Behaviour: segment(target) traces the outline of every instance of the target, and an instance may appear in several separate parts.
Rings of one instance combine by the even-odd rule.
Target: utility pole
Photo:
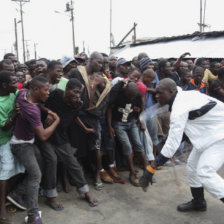
[[[23,52],[23,60],[25,63],[26,59],[25,44],[24,31],[23,17],[22,2],[21,0],[20,1],[20,8],[21,20],[22,34],[22,38]]]
[[[70,10],[71,16],[72,28],[72,32],[73,48],[73,55],[76,55],[77,54],[75,42],[75,36],[74,21],[74,2],[71,0],[70,3],[66,3],[66,12],[69,12]]]
[[[15,17],[14,19],[15,33],[15,45],[16,55],[19,62],[19,57],[18,42],[17,27],[17,22]]]
[[[28,41],[30,40],[25,40],[26,44],[26,60],[27,62],[30,58],[29,46]]]
[[[37,43],[34,43],[34,55],[35,61],[37,58],[37,48],[36,50]]]
[[[21,23],[22,33],[22,38],[23,54],[23,59],[24,63],[26,61],[26,57],[25,44],[24,30],[23,15],[23,4],[27,3],[25,2],[30,2],[30,0],[13,0],[11,1],[19,2],[20,10]]]
[[[198,24],[200,29],[200,33],[204,32],[204,31],[206,27],[210,27],[210,26],[209,24],[205,24],[205,20],[206,6],[206,0],[204,0],[204,11],[203,8],[203,0],[200,0],[200,22]]]
[[[200,21],[199,25],[200,29],[200,33],[202,33],[202,0],[200,0]]]
[[[112,0],[110,0],[110,46],[109,44],[111,50],[112,46]]]
[[[76,50],[75,41],[75,37],[74,22],[74,12],[73,1],[71,0],[71,14],[72,28],[72,32],[73,46],[73,54],[76,55]]]
[[[204,9],[203,22],[203,33],[204,31],[205,26],[206,28],[205,20],[206,6],[206,0],[204,0]]]

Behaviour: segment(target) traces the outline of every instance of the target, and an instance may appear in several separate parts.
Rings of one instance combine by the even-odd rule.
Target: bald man
[[[142,143],[140,139],[138,128],[138,123],[140,126],[139,115],[143,106],[143,100],[141,95],[135,82],[131,82],[125,85],[124,81],[120,81],[113,87],[110,93],[110,103],[107,112],[107,118],[110,135],[111,139],[115,139],[115,134],[122,147],[122,152],[127,162],[130,172],[129,177],[130,183],[134,186],[139,187],[139,180],[135,171],[133,160],[132,151],[132,147],[141,160],[141,165],[146,168],[147,164],[144,151]]]
[[[206,211],[207,206],[204,197],[204,188],[214,196],[224,202],[224,181],[217,173],[224,163],[224,113],[224,104],[221,102],[213,98],[194,90],[190,91],[183,91],[177,86],[173,80],[166,78],[159,82],[156,88],[156,97],[160,105],[164,105],[168,104],[171,112],[170,130],[165,144],[160,154],[156,158],[154,162],[151,166],[148,166],[140,180],[140,184],[145,191],[150,181],[152,184],[152,177],[155,172],[155,167],[162,165],[172,157],[177,150],[181,142],[184,133],[187,135],[193,145],[193,149],[188,159],[187,166],[187,176],[193,198],[190,202],[185,203],[178,206],[177,210],[182,212],[193,211]]]

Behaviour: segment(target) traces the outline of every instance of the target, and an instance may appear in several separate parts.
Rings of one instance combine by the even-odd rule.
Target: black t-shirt
[[[114,106],[112,112],[112,117],[113,121],[129,122],[130,121],[137,118],[138,114],[139,113],[134,112],[133,109],[134,106],[141,108],[142,102],[142,96],[140,92],[139,93],[133,100],[128,99],[125,93],[124,83],[122,82],[118,82],[112,89],[110,93],[110,104],[113,104]]]
[[[64,101],[64,91],[63,91],[59,89],[55,89],[50,95],[45,104],[45,106],[57,114],[60,118],[60,122],[56,129],[52,135],[49,139],[50,142],[55,145],[63,145],[69,142],[69,139],[67,133],[68,128],[74,120],[77,115],[77,113],[76,108],[69,107]]]
[[[218,80],[216,80],[210,85],[209,90],[209,95],[223,102],[224,102],[224,98],[219,92],[220,89],[224,89],[224,85]]]

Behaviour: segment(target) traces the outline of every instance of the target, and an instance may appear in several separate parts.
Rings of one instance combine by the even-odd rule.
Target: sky
[[[200,30],[198,25],[200,16],[200,0],[112,0],[112,31],[116,45],[133,26],[134,22],[138,24],[136,28],[137,34],[137,38],[150,37],[156,37],[188,34]],[[36,43],[37,49],[37,58],[44,57],[51,59],[58,59],[66,55],[71,57],[72,53],[72,26],[69,12],[65,12],[67,0],[31,0],[23,6],[25,38],[30,55],[29,59],[34,58],[34,43]],[[95,51],[104,52],[109,54],[110,34],[110,0],[73,0],[75,9],[75,41],[81,53],[84,47],[87,54]],[[13,44],[15,43],[14,17],[20,22],[19,3],[9,0],[0,0],[0,59],[5,53],[14,52]],[[204,31],[217,31],[224,30],[224,16],[223,12],[224,4],[224,0],[207,0],[205,23],[211,25]],[[17,23],[19,51],[19,59],[22,63],[22,44],[21,23]],[[127,39],[131,40],[131,36]],[[61,13],[54,13],[58,11]]]

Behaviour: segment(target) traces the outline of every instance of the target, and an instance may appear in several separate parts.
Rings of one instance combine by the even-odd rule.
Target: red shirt
[[[145,86],[143,82],[140,81],[136,83],[138,88],[141,93],[143,97],[144,98],[147,91],[147,87]]]
[[[23,84],[19,82],[17,82],[17,89],[19,90],[23,89]]]

